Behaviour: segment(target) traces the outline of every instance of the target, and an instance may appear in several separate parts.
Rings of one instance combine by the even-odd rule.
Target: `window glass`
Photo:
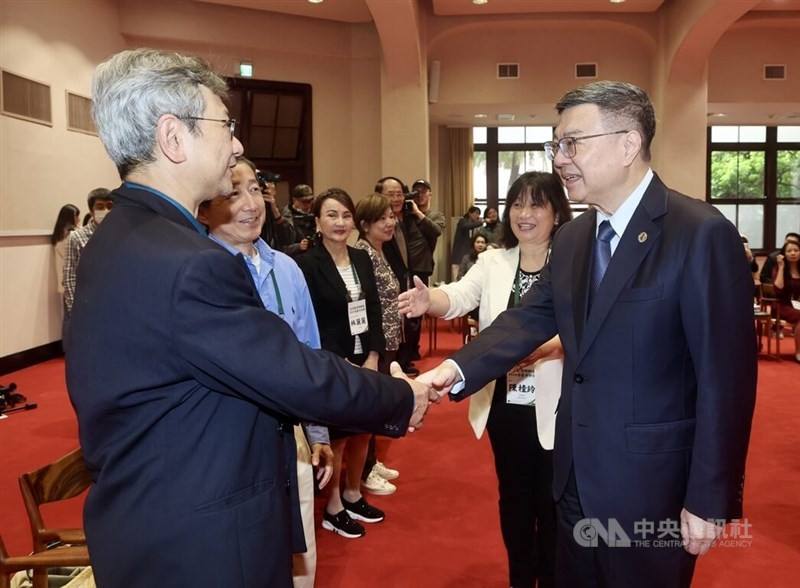
[[[711,126],[711,142],[738,142],[738,127],[734,126]]]
[[[729,220],[735,225],[740,233],[748,238],[751,249],[759,249],[763,248],[763,232],[764,206],[758,205],[717,204],[713,205]]]
[[[739,142],[766,142],[766,126],[739,126]]]
[[[777,207],[777,218],[775,240],[776,245],[780,246],[783,244],[786,233],[793,232],[800,232],[800,204],[779,204]]]
[[[712,151],[711,158],[711,198],[764,198],[764,152],[758,151]]]
[[[764,236],[763,232],[764,222],[764,205],[738,205],[738,217],[736,225],[740,233],[748,238],[751,249],[761,249],[764,245]]]
[[[525,127],[498,127],[498,143],[525,143]]]
[[[473,155],[473,200],[475,205],[481,207],[482,211],[485,206],[487,198],[486,154],[486,152],[480,151],[475,151]]]
[[[777,142],[800,142],[800,126],[777,126]]]
[[[487,127],[473,127],[473,144],[485,144],[487,141]]]
[[[553,128],[550,126],[527,126],[525,129],[525,143],[543,143],[553,139]]]
[[[800,151],[781,150],[777,152],[777,198],[800,198]]]
[[[498,155],[498,215],[502,215],[508,190],[515,180],[523,173],[530,171],[537,171],[552,172],[552,163],[546,158],[544,150],[540,151],[500,151]]]

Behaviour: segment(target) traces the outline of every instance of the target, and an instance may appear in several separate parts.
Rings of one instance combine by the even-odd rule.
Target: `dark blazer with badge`
[[[477,340],[453,356],[465,375],[465,396],[506,372],[519,360],[558,332],[565,350],[562,390],[556,423],[554,489],[556,500],[562,495],[573,466],[584,514],[605,522],[614,517],[630,532],[634,521],[644,518],[653,521],[678,520],[682,507],[703,518],[729,519],[741,516],[743,476],[756,388],[756,357],[752,309],[752,282],[736,228],[710,205],[667,189],[655,175],[621,238],[587,314],[590,267],[596,228],[596,214],[592,209],[566,225],[555,235],[549,267],[517,308],[503,313]]]
[[[309,250],[296,260],[305,275],[315,312],[320,333],[322,348],[333,352],[342,357],[352,357],[354,342],[348,319],[348,293],[344,282],[331,256],[323,244]],[[366,300],[368,331],[359,335],[364,354],[372,350],[382,354],[386,348],[385,339],[382,329],[382,312],[375,279],[373,266],[367,252],[348,246],[348,253],[353,267],[356,271],[361,288]]]
[[[292,528],[299,528],[299,511],[290,507],[297,461],[292,423],[301,420],[396,436],[405,432],[414,402],[406,383],[349,365],[337,356],[302,345],[283,320],[263,308],[244,263],[196,230],[180,210],[153,192],[126,184],[115,192],[115,206],[82,254],[72,318],[66,341],[67,383],[79,421],[81,445],[94,480],[84,510],[85,531],[99,587],[291,587]]]

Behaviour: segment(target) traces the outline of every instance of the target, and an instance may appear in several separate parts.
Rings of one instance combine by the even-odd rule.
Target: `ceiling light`
[[[254,70],[252,62],[242,61],[239,66],[239,73],[240,77],[249,78],[253,77]]]
[[[625,2],[625,0],[610,0],[610,3],[615,4],[620,4]]]
[[[512,121],[515,119],[515,115],[511,113],[501,113],[497,115],[497,120],[500,121]]]
[[[707,117],[712,118],[716,118],[724,117],[728,116],[724,113],[716,112],[712,112],[707,114]]]
[[[488,3],[488,0],[472,0],[473,4],[478,5],[484,5]]]
[[[488,117],[488,115],[483,113],[479,113],[474,115],[474,118],[479,119],[484,119]]]
[[[309,3],[316,4],[320,4],[325,0],[308,0]]]

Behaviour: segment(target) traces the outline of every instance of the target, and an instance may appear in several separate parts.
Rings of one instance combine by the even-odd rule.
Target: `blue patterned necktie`
[[[591,294],[590,303],[597,291],[609,264],[611,256],[611,249],[610,242],[615,235],[615,231],[608,220],[605,220],[600,223],[594,249],[594,254],[591,277]]]

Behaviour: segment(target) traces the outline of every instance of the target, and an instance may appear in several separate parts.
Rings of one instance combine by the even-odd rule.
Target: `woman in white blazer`
[[[499,484],[499,504],[501,528],[508,556],[510,585],[514,587],[552,586],[555,554],[555,508],[552,497],[552,453],[556,408],[560,394],[563,350],[556,337],[537,350],[505,376],[470,397],[469,420],[478,439],[488,428]],[[503,311],[517,304],[535,282],[548,259],[551,239],[558,226],[571,219],[570,207],[558,177],[551,173],[529,172],[520,176],[509,189],[502,221],[506,228],[501,249],[488,250],[480,254],[476,263],[460,281],[430,290],[415,279],[415,287],[400,296],[400,311],[415,316],[425,313],[450,319],[464,315],[479,307],[479,329],[483,330]]]

